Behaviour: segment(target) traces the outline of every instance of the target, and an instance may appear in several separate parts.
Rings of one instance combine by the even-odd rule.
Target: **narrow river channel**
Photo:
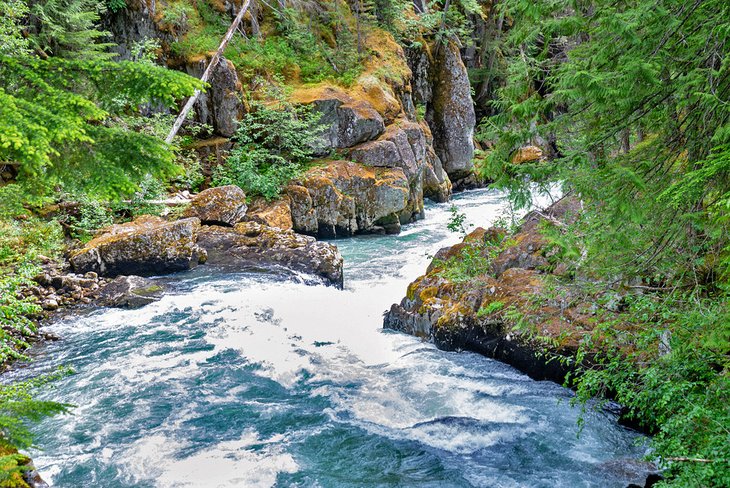
[[[404,295],[408,283],[424,272],[430,257],[441,247],[454,243],[460,238],[446,229],[450,203],[426,208],[426,219],[407,226],[399,236],[363,236],[336,242],[345,259],[345,291],[259,274],[221,274],[203,266],[170,279],[170,290],[162,300],[138,310],[99,309],[59,320],[46,329],[63,338],[36,351],[34,364],[16,374],[47,371],[61,364],[73,367],[76,373],[59,381],[46,397],[75,404],[72,414],[46,420],[37,428],[38,444],[45,449],[31,453],[42,476],[57,487],[334,487],[625,487],[629,481],[616,466],[645,452],[634,444],[638,435],[621,427],[608,414],[589,412],[580,436],[576,422],[581,410],[569,404],[572,392],[554,383],[533,381],[507,365],[470,353],[444,352],[416,338],[382,329],[382,313]],[[502,195],[489,189],[458,194],[453,201],[472,223],[486,226],[505,210]]]

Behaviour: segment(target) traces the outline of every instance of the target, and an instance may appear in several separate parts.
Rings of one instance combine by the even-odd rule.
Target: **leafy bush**
[[[305,164],[313,158],[322,129],[318,122],[320,115],[307,106],[280,106],[275,109],[259,103],[254,105],[254,110],[244,116],[240,123],[235,139],[237,144],[224,164],[216,168],[213,175],[213,185],[237,184],[249,195],[260,195],[271,200],[278,195],[285,184],[303,171]]]

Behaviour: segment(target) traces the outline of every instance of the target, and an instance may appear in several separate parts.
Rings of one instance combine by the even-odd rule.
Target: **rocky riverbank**
[[[542,333],[555,341],[552,347],[545,347],[544,341],[535,341],[531,330],[516,327],[517,315],[527,312],[532,298],[546,291],[546,278],[561,271],[551,262],[547,242],[540,233],[540,226],[568,223],[579,210],[579,202],[566,197],[542,213],[534,212],[526,216],[520,228],[512,235],[500,228],[478,228],[466,236],[462,243],[438,251],[425,274],[409,285],[406,297],[398,304],[394,304],[385,316],[384,326],[426,338],[442,348],[453,350],[471,350],[510,364],[536,379],[545,379],[562,383],[567,373],[576,369],[571,360],[557,362],[556,358],[570,358],[580,337],[583,316],[578,312],[582,307],[570,304],[568,297],[558,299],[552,307],[542,309]]]

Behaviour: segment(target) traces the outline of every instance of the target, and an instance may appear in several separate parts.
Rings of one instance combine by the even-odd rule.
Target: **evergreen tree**
[[[0,49],[0,162],[14,169],[18,183],[34,194],[48,193],[59,185],[69,190],[93,191],[101,198],[131,193],[145,174],[164,175],[176,171],[173,156],[166,145],[158,138],[125,129],[118,121],[119,117],[135,112],[140,105],[151,103],[172,107],[178,99],[190,94],[201,84],[187,75],[145,63],[111,61],[106,51],[108,44],[99,41],[105,36],[95,27],[101,7],[97,3],[86,0],[49,0],[37,3],[31,9],[16,0],[0,0],[0,5],[14,14],[3,20],[1,35],[5,41]]]
[[[576,226],[558,239],[561,247],[580,257],[576,264],[579,275],[601,280],[607,288],[641,289],[649,296],[627,296],[623,339],[636,353],[627,357],[613,349],[592,361],[597,367],[576,380],[582,398],[612,390],[635,416],[658,431],[652,443],[678,486],[730,486],[730,446],[728,442],[730,387],[730,128],[730,6],[725,0],[686,1],[676,0],[615,2],[602,0],[537,2],[522,0],[506,0],[501,7],[513,24],[503,48],[507,56],[507,80],[494,105],[499,114],[481,124],[479,137],[494,148],[488,153],[486,172],[497,184],[510,189],[515,200],[524,204],[529,198],[528,183],[558,181],[582,200],[585,211]],[[514,152],[525,143],[539,143],[555,155],[551,162],[511,163]],[[615,324],[605,323],[598,330],[618,341]],[[669,352],[659,356],[661,337],[667,338]]]

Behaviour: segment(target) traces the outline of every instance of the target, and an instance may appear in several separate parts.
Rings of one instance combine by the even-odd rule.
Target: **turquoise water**
[[[605,413],[590,413],[580,437],[575,423],[580,411],[570,406],[571,392],[551,382],[535,382],[506,365],[471,353],[446,353],[411,336],[382,330],[382,313],[404,295],[407,284],[424,271],[430,255],[459,237],[447,231],[448,205],[430,205],[425,220],[406,227],[400,236],[366,236],[336,242],[346,260],[345,291],[261,275],[217,274],[204,267],[171,279],[171,291],[159,302],[135,311],[99,310],[58,321],[48,329],[64,338],[37,350],[34,366],[17,374],[49,370],[59,364],[71,365],[78,373],[60,381],[47,397],[77,405],[72,414],[47,420],[37,430],[42,451],[31,452],[43,477],[57,487],[350,487],[481,487],[626,486],[627,480],[610,467],[618,460],[640,456],[644,450],[633,446],[637,435],[620,427]],[[471,222],[485,225],[503,211],[503,201],[496,192],[478,191],[461,194],[455,201]]]

